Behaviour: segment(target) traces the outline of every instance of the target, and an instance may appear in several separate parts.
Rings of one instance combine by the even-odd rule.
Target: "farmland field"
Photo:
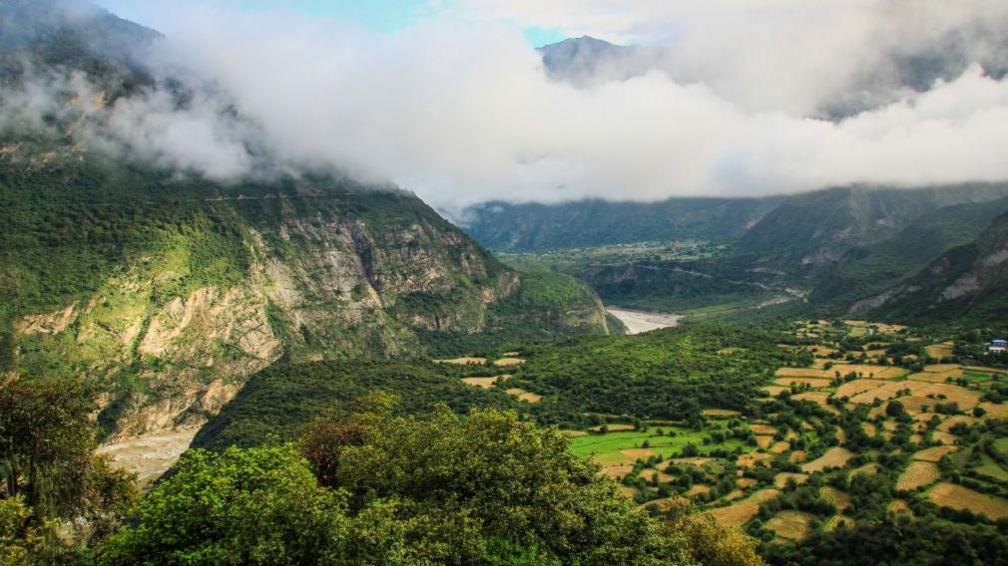
[[[917,337],[913,330],[868,323],[849,325],[821,321],[760,340],[738,340],[730,333],[713,333],[694,340],[688,326],[656,331],[633,338],[648,344],[627,343],[616,349],[608,342],[585,341],[588,346],[566,350],[526,348],[518,355],[477,355],[459,360],[486,359],[485,365],[456,368],[465,384],[491,392],[504,390],[530,410],[549,416],[561,406],[572,421],[560,420],[574,452],[597,463],[601,474],[619,483],[621,491],[643,508],[662,509],[683,498],[724,525],[738,525],[763,544],[792,545],[888,519],[896,514],[919,521],[941,509],[968,510],[993,519],[1008,514],[1002,494],[1008,483],[1008,468],[997,459],[1008,457],[1008,425],[997,419],[1008,417],[1008,375],[1004,370],[946,355],[947,340]],[[742,373],[718,382],[726,365]],[[500,368],[493,361],[511,358],[525,362]],[[662,341],[663,332],[675,336],[674,346]],[[578,390],[584,395],[575,402],[568,397]],[[697,379],[695,390],[682,385]]]
[[[800,466],[804,472],[820,472],[829,468],[842,467],[846,466],[847,462],[854,456],[849,450],[841,447],[831,447],[824,455],[817,459]]]
[[[930,485],[935,482],[940,478],[940,473],[937,465],[931,462],[923,461],[913,461],[900,476],[896,486],[897,489],[903,491],[910,491]]]
[[[576,438],[572,442],[572,449],[577,454],[591,457],[600,462],[620,462],[628,460],[632,461],[639,455],[632,458],[625,453],[629,450],[641,450],[644,443],[649,444],[647,450],[652,454],[660,454],[670,458],[673,453],[680,453],[688,445],[699,446],[701,452],[710,451],[709,447],[703,445],[704,433],[673,427],[655,427],[645,431],[610,432],[603,434],[592,434]],[[729,449],[741,448],[745,445],[741,440],[731,439],[717,446]],[[660,435],[656,434],[660,428],[665,434]]]
[[[538,403],[542,400],[542,396],[519,388],[510,388],[505,390],[507,394],[515,397],[522,401],[533,404]]]
[[[833,517],[829,518],[823,526],[823,530],[826,532],[830,532],[834,531],[842,525],[846,529],[850,529],[856,525],[856,521],[849,517],[841,515],[834,515]]]
[[[780,537],[791,540],[801,540],[808,536],[812,529],[811,525],[814,518],[812,515],[798,511],[781,511],[766,523],[766,527],[774,532]]]
[[[833,506],[837,511],[841,513],[847,510],[851,504],[851,499],[849,494],[831,486],[824,486],[820,491],[821,497],[823,500]]]
[[[925,351],[928,356],[935,359],[950,358],[953,354],[953,342],[941,342],[943,343],[934,344],[926,347]]]
[[[951,446],[936,446],[919,451],[913,454],[912,458],[916,461],[936,463],[941,460],[942,457],[955,451],[957,447]]]
[[[941,483],[929,490],[928,495],[931,500],[938,505],[955,509],[967,510],[989,518],[993,520],[997,520],[1008,516],[1008,499],[983,494],[964,487],[949,483]]]
[[[727,526],[739,526],[749,521],[758,513],[760,504],[764,502],[779,497],[780,493],[777,489],[764,489],[754,494],[746,500],[729,505],[725,507],[716,508],[710,511],[711,515],[714,516],[718,523]]]
[[[468,385],[485,389],[491,389],[497,382],[499,377],[468,377],[461,380]]]

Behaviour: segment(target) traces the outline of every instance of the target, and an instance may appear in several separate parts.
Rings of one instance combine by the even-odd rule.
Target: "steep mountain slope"
[[[695,239],[723,241],[738,238],[754,223],[780,203],[781,198],[759,199],[675,198],[653,203],[619,202],[599,200],[587,200],[553,205],[492,202],[472,207],[465,211],[463,224],[468,233],[491,249],[513,251],[540,250],[652,241]]]
[[[852,248],[835,264],[820,276],[809,299],[812,303],[845,308],[858,300],[880,292],[915,274],[948,250],[957,246],[968,244],[978,237],[994,218],[1008,210],[1008,199],[1003,198],[995,201],[952,205],[921,216],[894,237],[871,245]]]
[[[76,92],[57,93],[59,110],[36,122],[16,115],[2,123],[0,151],[0,367],[37,375],[67,375],[86,379],[100,400],[99,421],[111,435],[123,436],[203,423],[240,390],[249,375],[275,363],[306,363],[328,359],[416,357],[518,337],[535,338],[583,332],[607,333],[606,313],[596,295],[569,277],[553,274],[524,275],[510,269],[410,193],[391,187],[361,185],[334,174],[316,174],[280,166],[242,181],[222,183],[93,147],[88,132],[101,108],[132,95],[139,86],[153,84],[128,56],[109,55],[124,42],[155,40],[157,35],[94,8],[78,12],[78,2],[3,3],[2,16],[34,22],[29,33],[4,52],[12,69],[55,77],[84,72],[98,93],[89,101]],[[29,76],[8,73],[10,88]],[[25,44],[30,61],[16,51]],[[0,110],[13,113],[0,99]]]
[[[854,304],[850,311],[859,314],[864,313],[896,319],[912,320],[931,319],[951,319],[966,320],[974,318],[1002,318],[1008,311],[1008,214],[996,218],[984,232],[973,242],[950,250],[934,261],[918,274],[879,294]]]
[[[522,276],[507,268],[410,194],[318,179],[224,188],[207,182],[180,184],[151,172],[50,163],[45,169],[33,170],[13,152],[0,162],[0,282],[0,309],[19,348],[15,364],[29,372],[89,375],[106,394],[102,419],[112,431],[136,433],[198,421],[213,413],[239,389],[245,377],[285,356],[293,362],[377,354],[383,356],[422,355],[440,335],[539,336],[570,332],[606,332],[605,315],[597,298],[580,286],[553,305],[547,292],[565,284],[561,275],[545,282],[534,277],[532,291],[523,288]]]
[[[839,188],[793,196],[765,216],[740,238],[738,249],[741,253],[762,256],[762,263],[778,266],[802,266],[806,269],[812,269],[838,261],[849,250],[856,246],[870,245],[893,237],[925,215],[944,207],[964,203],[977,203],[991,201],[1008,195],[1008,184],[979,184],[948,187],[938,187],[912,190],[877,188]]]
[[[3,0],[0,4],[0,82],[9,83],[21,79],[28,72],[56,66],[82,70],[94,77],[107,77],[115,75],[133,82],[149,82],[140,59],[151,45],[162,37],[160,33],[132,22],[121,19],[100,8],[82,0]]]

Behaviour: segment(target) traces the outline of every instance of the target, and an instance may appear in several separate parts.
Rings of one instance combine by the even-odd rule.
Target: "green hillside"
[[[1008,215],[1000,215],[973,242],[950,249],[915,275],[880,293],[855,304],[853,308],[854,312],[866,312],[899,320],[956,320],[961,322],[1000,321],[1008,311],[1008,301],[1005,294],[1008,289],[1008,273],[1005,261],[1008,256]]]
[[[843,308],[859,300],[881,292],[918,272],[946,251],[973,241],[995,217],[1008,210],[1008,200],[1000,199],[992,202],[962,204],[945,207],[924,215],[890,239],[848,251],[833,267],[821,275],[810,297],[813,303]]]

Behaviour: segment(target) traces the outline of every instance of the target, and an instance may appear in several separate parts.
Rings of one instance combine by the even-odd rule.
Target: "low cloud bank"
[[[180,10],[152,65],[159,77],[184,77],[201,86],[180,105],[176,95],[158,88],[105,109],[100,145],[226,180],[263,170],[263,160],[339,170],[368,181],[390,181],[413,190],[433,205],[451,211],[488,199],[549,202],[589,197],[648,201],[676,195],[762,195],[854,183],[904,186],[1008,179],[1008,82],[989,69],[1001,63],[1001,46],[991,39],[991,22],[1003,23],[1008,10],[992,2],[956,2],[937,18],[920,16],[901,27],[893,14],[870,2],[851,2],[858,10],[831,14],[830,2],[781,2],[745,5],[756,22],[784,35],[780,42],[743,29],[742,12],[703,10],[693,3],[695,15],[669,13],[664,29],[675,30],[650,72],[624,80],[599,80],[584,88],[547,78],[540,56],[493,6],[479,5],[483,19],[448,14],[391,35],[372,34],[334,22],[276,15],[254,16],[204,10]],[[913,50],[927,54],[939,41],[955,37],[959,56],[952,75],[913,89],[884,71]],[[861,93],[872,102],[842,120],[822,118],[821,107]],[[506,17],[549,25],[549,17],[512,12]],[[715,16],[723,17],[723,38],[708,37]],[[827,22],[843,31],[814,37]],[[852,40],[876,41],[844,52]]]

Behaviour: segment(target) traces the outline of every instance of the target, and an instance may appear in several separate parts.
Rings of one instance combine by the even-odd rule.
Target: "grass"
[[[1008,455],[1008,437],[994,439],[993,445],[994,449],[1004,455]]]
[[[987,456],[983,456],[981,465],[976,468],[977,473],[1001,482],[1008,482],[1008,472],[999,464]]]
[[[706,432],[675,427],[663,428],[666,433],[670,431],[676,432],[674,436],[657,435],[656,429],[641,431],[612,432],[578,437],[572,440],[572,450],[577,454],[583,456],[593,456],[598,462],[617,463],[628,459],[621,451],[639,449],[646,440],[652,452],[666,456],[683,450],[687,445],[692,444],[698,447],[701,453],[707,453],[718,448],[732,450],[746,446],[741,440],[731,439],[719,444],[704,445],[703,442]]]

